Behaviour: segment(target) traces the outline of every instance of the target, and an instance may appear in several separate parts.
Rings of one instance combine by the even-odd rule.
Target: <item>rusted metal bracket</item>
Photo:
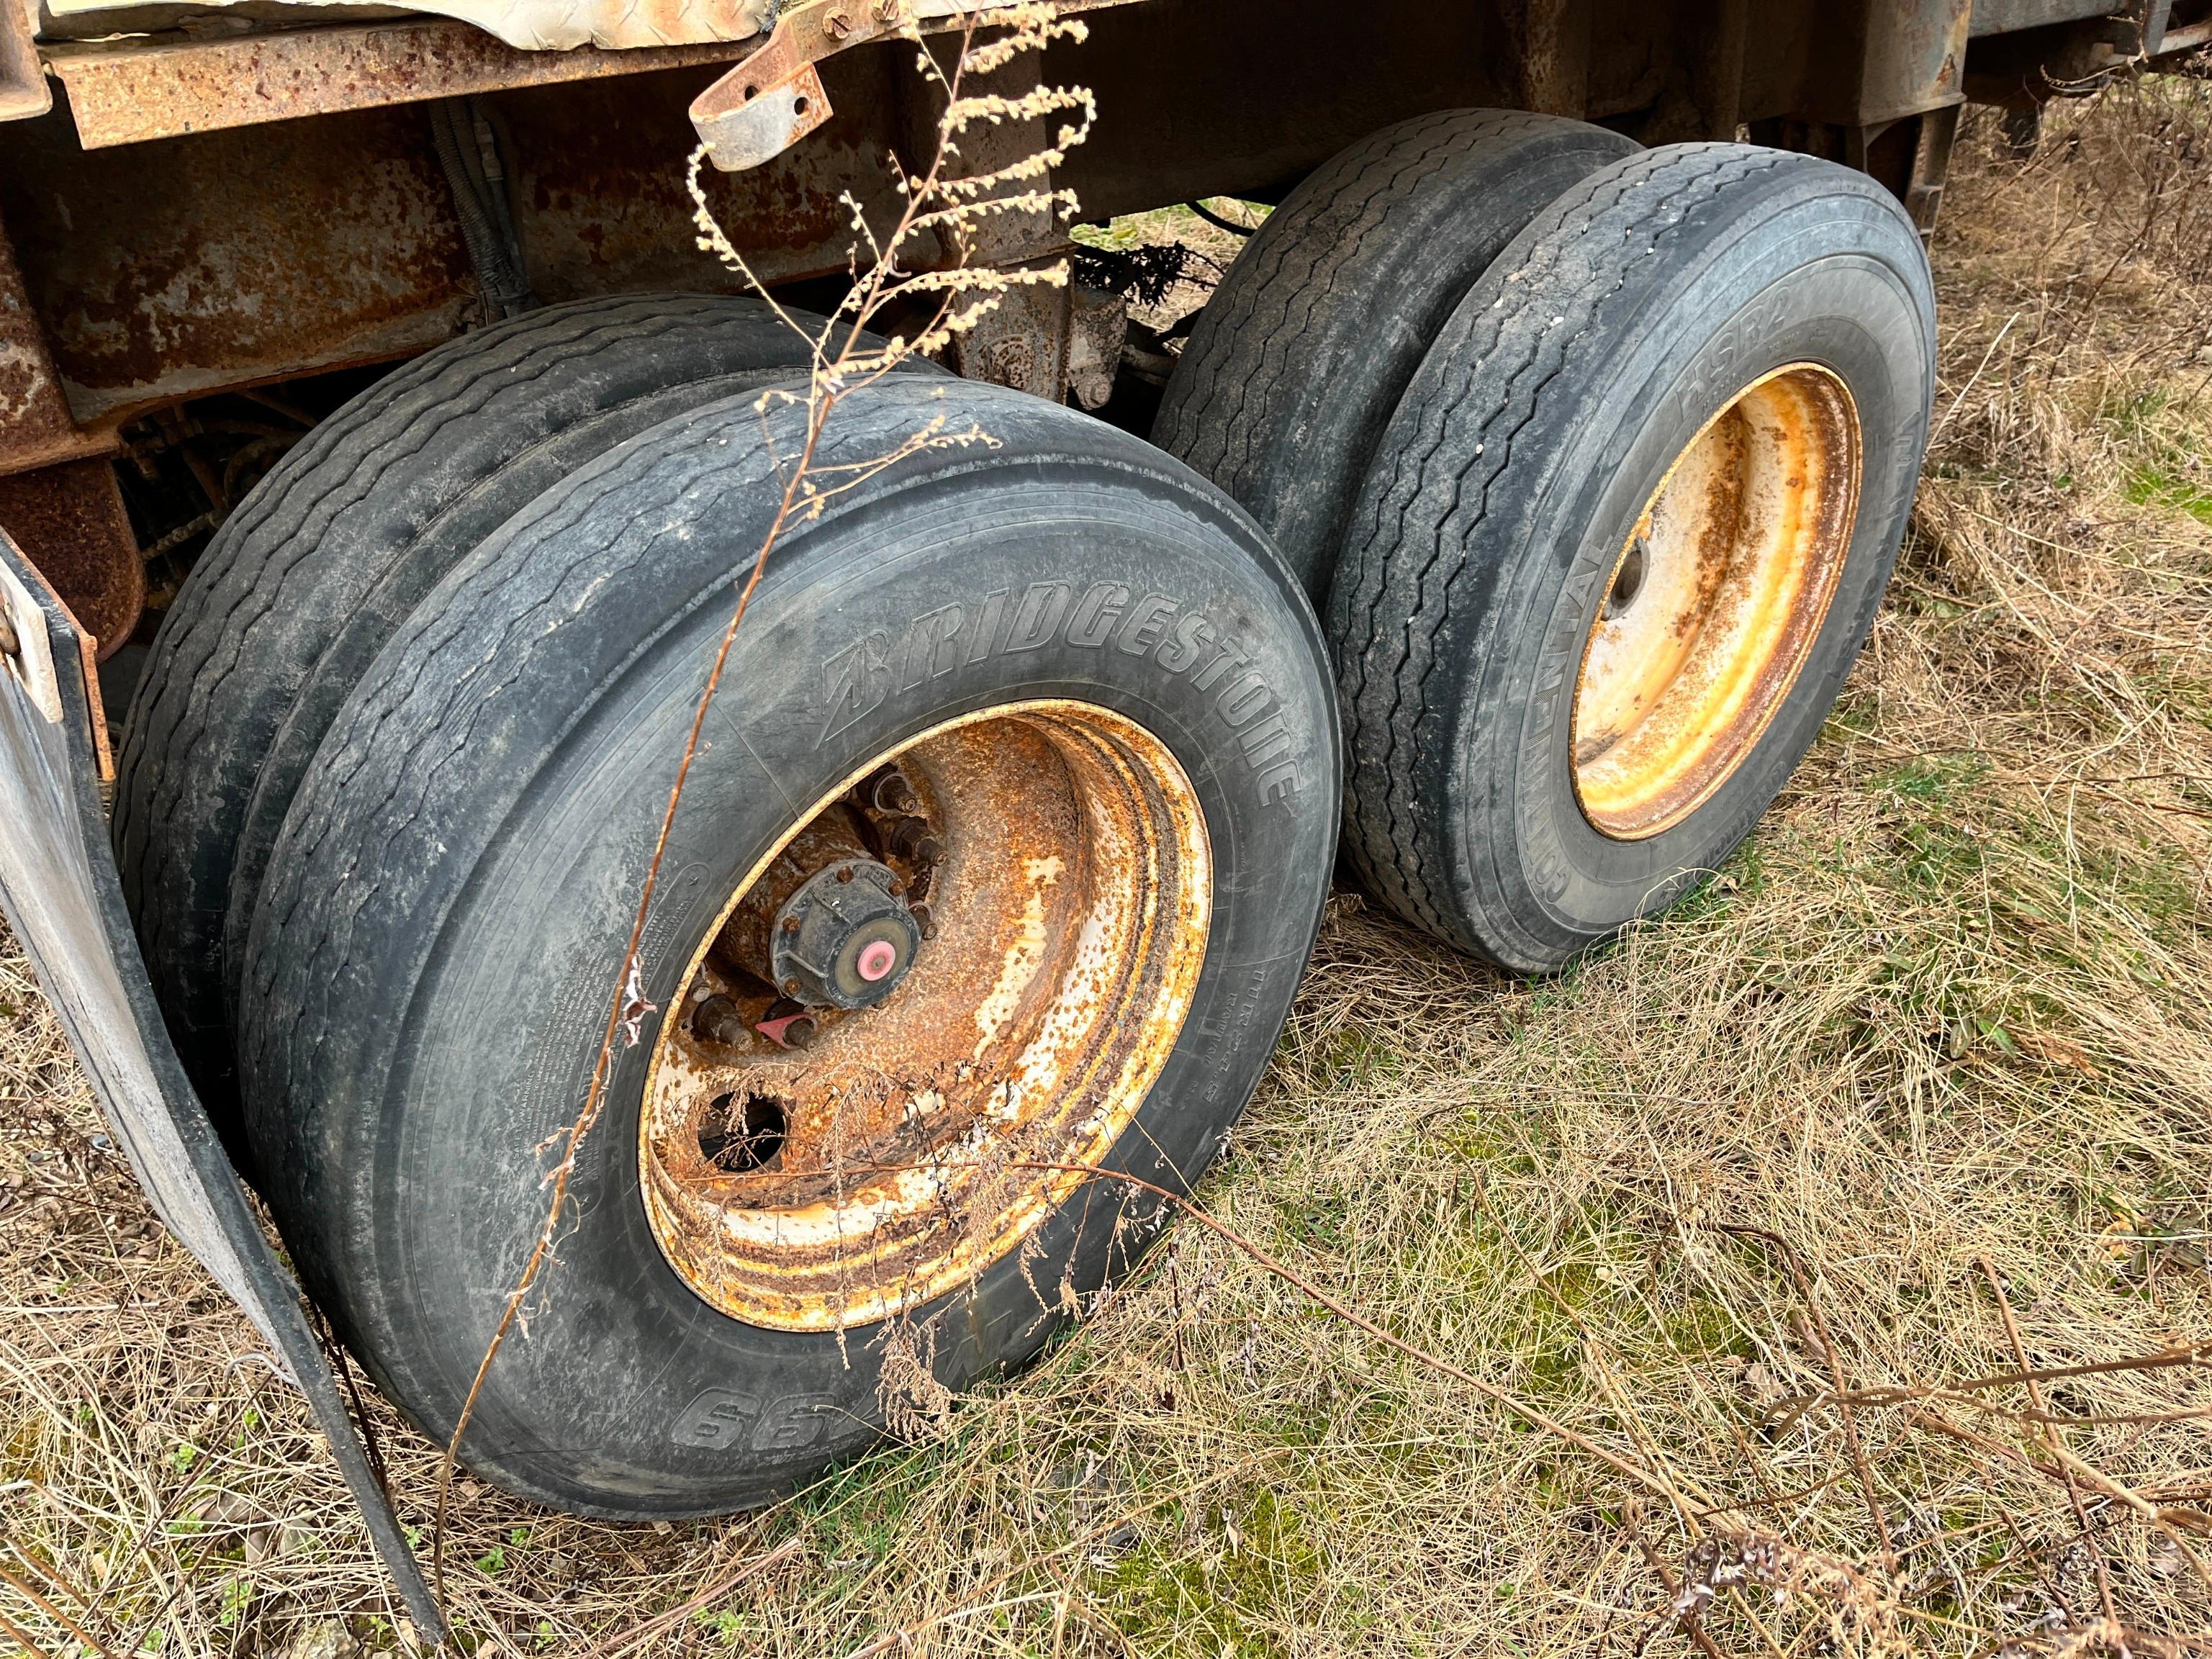
[[[802,0],[781,11],[768,43],[702,93],[689,112],[714,165],[723,172],[744,170],[765,164],[825,123],[834,113],[815,64],[844,48],[890,34],[916,21],[914,0]]]
[[[0,122],[33,118],[45,113],[52,107],[52,96],[34,44],[38,12],[36,0],[0,0]]]
[[[714,167],[724,172],[761,167],[826,123],[834,112],[815,65],[845,50],[916,27],[927,32],[957,27],[999,9],[991,0],[800,0],[782,9],[768,42],[702,93],[690,106],[690,115]],[[1061,0],[1061,14],[1138,3],[1134,0]]]
[[[0,225],[0,476],[113,453],[119,447],[113,433],[89,434],[80,429],[65,397],[39,316],[34,309],[5,227]],[[0,0],[1,11],[15,0]]]

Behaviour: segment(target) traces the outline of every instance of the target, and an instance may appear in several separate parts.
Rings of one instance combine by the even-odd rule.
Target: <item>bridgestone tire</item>
[[[1904,532],[1924,446],[1934,374],[1934,307],[1928,265],[1915,229],[1893,198],[1862,175],[1821,161],[1735,144],[1688,144],[1643,154],[1589,176],[1536,217],[1467,296],[1429,354],[1385,436],[1358,507],[1327,614],[1347,732],[1346,852],[1371,891],[1439,939],[1510,969],[1543,972],[1676,898],[1716,868],[1765,810],[1814,740],[1869,631]],[[1825,366],[1848,387],[1863,428],[1863,468],[1855,526],[1826,616],[1780,710],[1727,781],[1682,822],[1640,841],[1601,836],[1582,812],[1568,744],[1583,646],[1597,603],[1669,463],[1736,392],[1763,373],[1800,362]]]
[[[1516,112],[1459,110],[1427,114],[1387,128],[1342,153],[1301,183],[1251,238],[1196,324],[1164,398],[1152,440],[1227,490],[1267,527],[1316,605],[1323,603],[1345,529],[1375,449],[1407,386],[1452,310],[1508,242],[1562,191],[1599,167],[1636,151],[1632,140],[1580,121]]]
[[[229,1001],[269,848],[337,708],[401,619],[454,562],[514,513],[585,462],[671,415],[805,362],[805,346],[758,301],[708,295],[651,295],[590,301],[542,310],[447,343],[388,376],[313,429],[242,503],[201,560],[158,635],[126,722],[112,824],[124,888],[171,1036],[198,1091],[235,1149],[235,1099]]]
[[[306,1282],[383,1389],[434,1440],[447,1438],[546,1211],[550,1140],[585,1102],[644,872],[705,675],[781,490],[750,398],[708,406],[648,432],[550,492],[460,564],[396,633],[334,725],[274,850],[249,948],[240,1037],[250,1128],[277,1220]],[[795,525],[774,554],[741,629],[668,848],[640,972],[645,1000],[665,1008],[729,894],[807,803],[894,746],[962,714],[1039,697],[1103,704],[1157,735],[1195,787],[1213,860],[1212,925],[1187,1022],[1109,1164],[1176,1189],[1196,1180],[1266,1066],[1316,932],[1331,871],[1342,780],[1326,655],[1310,609],[1249,518],[1176,462],[1077,412],[985,385],[914,380],[856,393],[830,422],[818,464],[831,468],[887,454],[934,419],[992,442],[911,455]],[[462,1454],[482,1476],[518,1494],[591,1515],[669,1517],[727,1510],[778,1493],[877,1435],[884,1330],[788,1333],[724,1317],[677,1277],[657,1247],[640,1194],[640,1091],[663,1015],[616,1051],[603,1115],[583,1146],[554,1265],[490,1373]],[[916,1330],[935,1330],[934,1375],[954,1389],[1034,1354],[1058,1319],[1056,1286],[1088,1293],[1122,1270],[1141,1238],[1112,1224],[1116,1211],[1157,1216],[1157,1201],[1097,1182],[963,1287],[910,1312]],[[799,453],[799,411],[768,416],[781,456]]]

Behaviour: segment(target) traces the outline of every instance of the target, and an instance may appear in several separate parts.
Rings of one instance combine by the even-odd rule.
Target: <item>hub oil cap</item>
[[[802,1002],[849,1010],[872,1006],[890,994],[902,981],[921,945],[921,928],[896,889],[902,884],[892,870],[875,860],[855,860],[829,866],[809,878],[789,897],[775,921],[772,960],[777,986],[785,994]]]

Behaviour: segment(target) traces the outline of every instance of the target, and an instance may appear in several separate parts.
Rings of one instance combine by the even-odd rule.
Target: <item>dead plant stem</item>
[[[2118,1625],[2108,1569],[2101,1545],[2094,1534],[2075,1476],[2069,1468],[2066,1473],[2065,1486],[2085,1547],[2091,1551],[2099,1590],[2101,1613],[2107,1621]],[[2001,1277],[1986,1254],[1977,1258],[1993,1294],[2016,1364],[2024,1374],[2032,1369]],[[2032,1404],[2039,1412],[2045,1407],[2039,1383],[2032,1380],[2025,1385]],[[2054,1449],[2063,1451],[2063,1431],[2049,1426],[2046,1438]]]
[[[1842,1430],[1881,1547],[1886,1569],[1893,1574],[1898,1562],[1887,1522],[1858,1433],[1851,1407],[1841,1401],[1847,1387],[1838,1350],[1809,1277],[1793,1245],[1776,1233],[1747,1224],[1711,1224],[1722,1232],[1763,1240],[1780,1254],[1807,1305],[1813,1328],[1823,1349],[1837,1396]]]

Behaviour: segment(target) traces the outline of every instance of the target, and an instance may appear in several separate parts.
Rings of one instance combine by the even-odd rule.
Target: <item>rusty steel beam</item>
[[[677,67],[726,62],[749,49],[742,41],[611,52],[586,46],[558,52],[520,51],[471,26],[446,19],[416,19],[388,23],[275,30],[216,39],[180,40],[143,37],[112,42],[53,44],[40,48],[50,72],[64,84],[82,148],[95,149],[269,122],[520,88],[598,80]]]
[[[42,329],[4,228],[0,228],[0,476],[114,451],[117,446],[112,434],[87,434],[79,429],[67,402]]]
[[[1581,118],[1588,111],[1592,42],[1592,0],[1509,0],[1504,8],[1516,56],[1521,106],[1534,112]]]
[[[1812,48],[1805,60],[1791,118],[1837,125],[1870,137],[1886,124],[1963,102],[1965,67],[1973,8],[1971,0],[1869,0],[1863,6],[1814,15]]]
[[[38,17],[37,0],[0,0],[0,123],[43,115],[51,106],[52,100],[34,44]]]
[[[281,375],[410,356],[451,337],[471,297],[471,273],[454,213],[419,112],[370,110],[242,133],[223,131],[133,150],[81,150],[60,108],[46,118],[0,129],[9,165],[0,167],[0,214],[13,236],[26,292],[70,410],[80,426],[110,428],[139,409]]]
[[[760,37],[673,46],[538,52],[520,50],[471,25],[444,18],[422,17],[380,23],[267,29],[228,37],[137,36],[109,41],[50,43],[37,49],[67,92],[83,148],[101,149],[218,130],[448,97],[604,79],[744,58],[760,46]],[[802,59],[810,64],[880,33],[884,0],[836,0],[864,23],[837,32],[817,15]],[[905,0],[930,27],[951,27],[967,6],[954,0]],[[1135,0],[1064,0],[1063,10],[1082,10]],[[5,97],[5,56],[0,54],[0,98]]]
[[[1747,48],[1750,28],[1750,0],[1713,0],[1705,13],[1702,44],[1690,66],[1693,102],[1702,124],[1698,137],[1722,142],[1734,141],[1741,113]]]
[[[1972,7],[1970,0],[1899,0],[1893,6],[1869,8],[1863,43],[1856,125],[1867,126],[1964,102],[1963,81]]]
[[[107,455],[118,447],[112,431],[86,433],[76,424],[7,235],[0,229],[0,532],[12,535],[59,593],[105,657],[125,643],[143,612],[146,592],[144,565]]]

